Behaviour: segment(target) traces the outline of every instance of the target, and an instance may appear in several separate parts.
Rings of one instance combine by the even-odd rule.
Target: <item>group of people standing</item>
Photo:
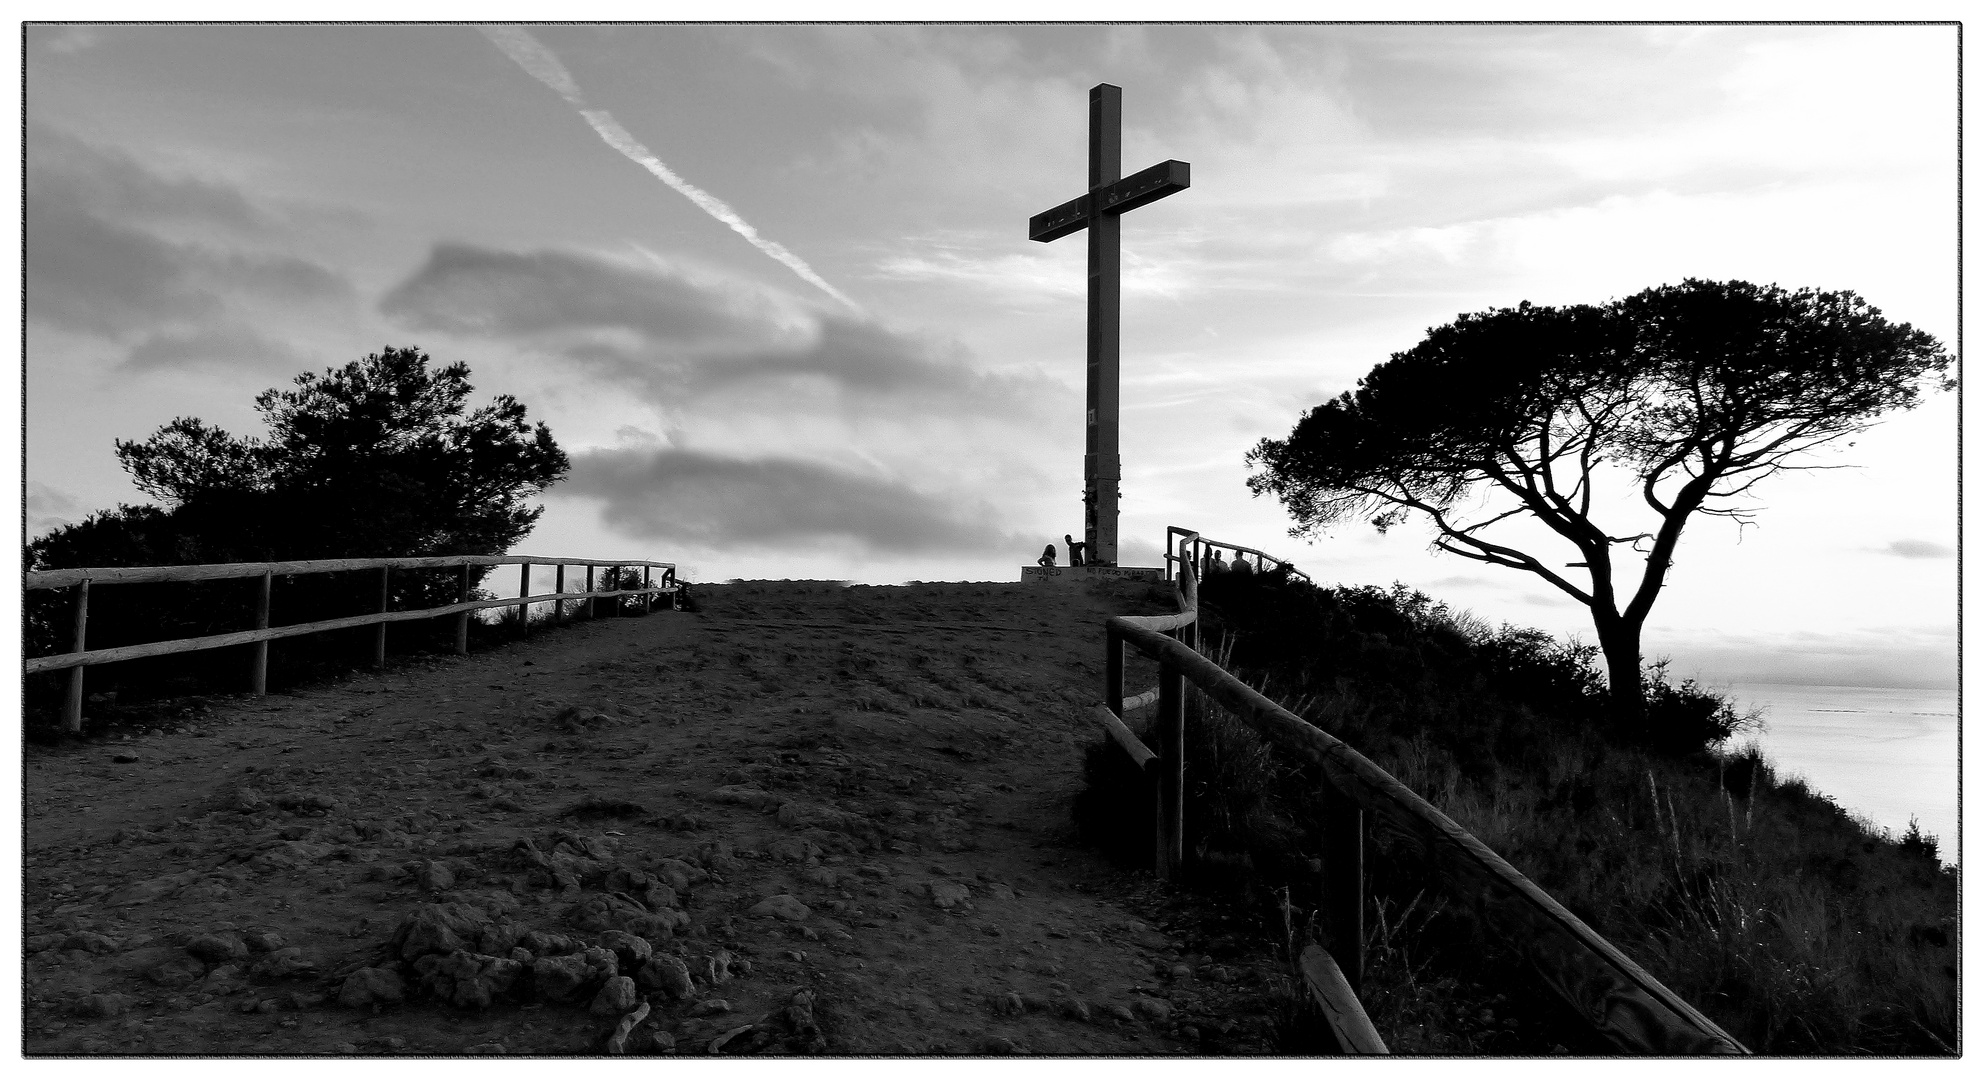
[[[1227,573],[1250,575],[1255,572],[1255,567],[1246,560],[1243,553],[1236,552],[1233,561],[1228,565],[1217,548],[1208,548],[1202,569],[1202,575],[1206,577]]]

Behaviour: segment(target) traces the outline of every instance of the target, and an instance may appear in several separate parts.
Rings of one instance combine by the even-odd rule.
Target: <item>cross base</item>
[[[1157,583],[1163,579],[1162,568],[1147,567],[1091,566],[1064,566],[1044,567],[1036,565],[1021,567],[1021,583],[1063,585],[1112,580]]]

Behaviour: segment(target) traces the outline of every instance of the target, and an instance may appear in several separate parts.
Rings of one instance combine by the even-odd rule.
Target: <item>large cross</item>
[[[1087,561],[1093,565],[1116,566],[1120,467],[1119,430],[1120,214],[1189,187],[1189,163],[1169,160],[1123,179],[1121,175],[1121,88],[1104,82],[1090,90],[1089,193],[1029,219],[1029,238],[1046,243],[1083,229],[1088,229],[1088,286],[1085,487],[1085,533]]]

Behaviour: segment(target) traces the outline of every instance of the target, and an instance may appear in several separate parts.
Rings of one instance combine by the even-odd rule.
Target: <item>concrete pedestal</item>
[[[1064,566],[1045,567],[1035,565],[1021,567],[1021,581],[1025,583],[1064,584],[1084,583],[1101,580],[1126,580],[1157,582],[1162,580],[1163,572],[1161,568],[1148,567]]]

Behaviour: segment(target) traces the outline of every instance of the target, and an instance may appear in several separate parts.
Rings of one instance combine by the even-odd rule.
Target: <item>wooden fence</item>
[[[596,616],[598,600],[640,596],[643,611],[651,610],[654,597],[678,591],[674,564],[641,560],[593,560],[514,556],[453,556],[67,569],[24,573],[24,591],[74,588],[73,641],[69,652],[25,659],[23,674],[63,670],[71,671],[63,721],[70,732],[81,732],[84,670],[91,665],[254,643],[251,678],[254,695],[265,695],[269,641],[376,624],[375,665],[384,665],[388,623],[455,616],[455,652],[467,653],[469,620],[475,610],[516,606],[522,633],[528,633],[527,607],[532,603],[556,602],[555,622],[565,621],[567,601],[584,602],[588,616]],[[255,629],[89,651],[86,640],[91,585],[205,581],[260,577]],[[275,627],[268,626],[275,578],[367,570],[379,571],[378,611],[368,614]],[[391,573],[395,570],[442,569],[459,567],[459,601],[442,607],[389,611]],[[519,597],[472,601],[472,566],[521,566]],[[612,568],[605,581],[617,585],[622,568],[641,567],[641,587],[594,589],[596,568]],[[531,569],[548,565],[556,568],[553,593],[531,595]],[[585,589],[577,592],[565,592],[567,566],[585,567]]]
[[[1386,1052],[1356,997],[1363,973],[1365,839],[1375,839],[1378,850],[1408,856],[1432,870],[1449,896],[1466,907],[1536,971],[1585,1022],[1624,1053],[1670,1055],[1747,1054],[1747,1050],[1442,812],[1347,745],[1280,706],[1196,650],[1199,557],[1207,547],[1252,550],[1205,540],[1192,531],[1173,527],[1167,537],[1167,572],[1174,565],[1180,612],[1171,616],[1109,618],[1106,623],[1105,700],[1093,712],[1115,741],[1155,784],[1157,871],[1174,878],[1183,866],[1184,684],[1187,680],[1282,751],[1318,767],[1324,778],[1323,898],[1320,906],[1327,947],[1306,949],[1299,964],[1343,1051],[1352,1053]],[[1123,696],[1124,645],[1159,663],[1158,687],[1131,699]],[[1121,721],[1126,711],[1155,704],[1154,751]],[[1173,551],[1170,537],[1184,539]]]

